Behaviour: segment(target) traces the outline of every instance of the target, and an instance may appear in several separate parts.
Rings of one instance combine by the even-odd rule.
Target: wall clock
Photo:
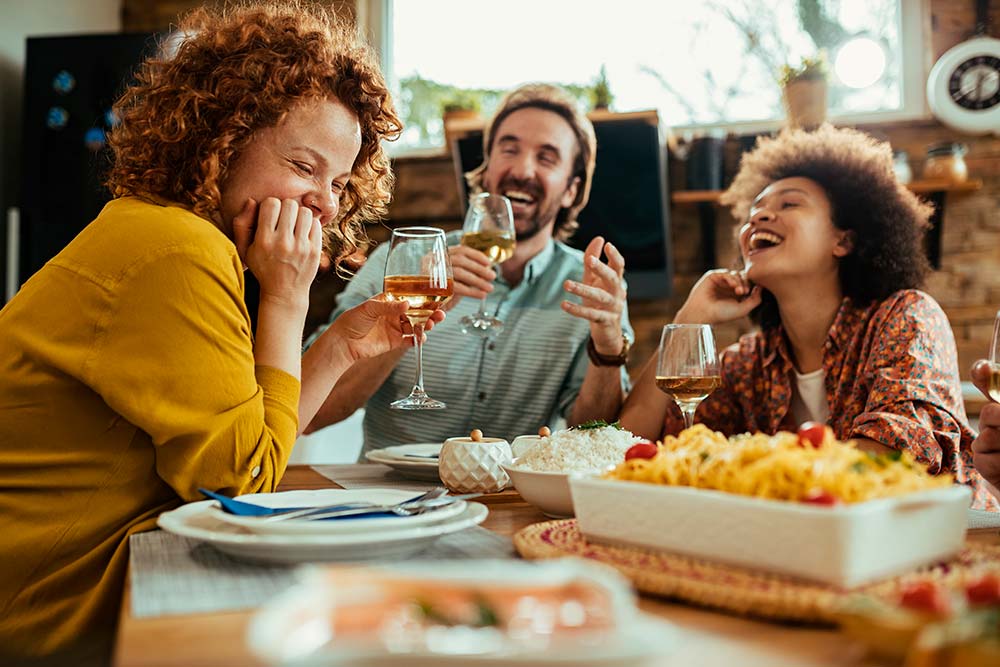
[[[978,0],[977,5],[977,36],[960,43],[942,55],[931,70],[926,87],[928,103],[934,116],[953,129],[972,134],[993,133],[1000,135],[1000,40],[986,36],[988,0]]]

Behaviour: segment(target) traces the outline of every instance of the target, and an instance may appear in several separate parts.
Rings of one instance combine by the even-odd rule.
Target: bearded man
[[[532,83],[508,93],[484,133],[484,163],[466,175],[473,191],[505,195],[511,202],[517,241],[514,254],[494,272],[485,253],[460,245],[461,232],[448,235],[455,288],[447,319],[436,325],[424,345],[423,370],[428,393],[447,404],[447,409],[412,412],[389,409],[390,402],[408,393],[415,375],[415,353],[398,351],[358,362],[344,375],[305,432],[309,433],[349,417],[357,407],[366,406],[364,451],[405,443],[436,442],[480,428],[490,435],[510,439],[564,419],[570,426],[594,419],[616,420],[629,383],[625,365],[632,335],[626,308],[625,262],[618,249],[596,236],[582,253],[563,243],[577,227],[576,216],[587,203],[595,163],[596,141],[592,125],[562,88]],[[387,248],[386,243],[375,250],[338,299],[331,318],[381,292]],[[486,298],[486,311],[504,323],[502,331],[486,339],[462,333],[461,318],[478,310],[480,299]]]

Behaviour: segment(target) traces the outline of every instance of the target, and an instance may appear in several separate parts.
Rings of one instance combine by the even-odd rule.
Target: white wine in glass
[[[673,324],[663,327],[657,360],[656,384],[658,388],[673,399],[683,414],[686,429],[692,427],[696,408],[709,394],[721,385],[720,372],[714,337],[710,326],[702,324]]]
[[[422,343],[424,327],[429,317],[453,295],[453,279],[446,238],[442,230],[426,227],[398,228],[393,231],[386,263],[383,290],[390,300],[405,300],[408,305],[406,316],[412,328],[415,339],[417,366],[414,385],[409,395],[390,404],[390,408],[410,410],[446,408],[445,403],[428,397],[423,386]]]
[[[482,193],[471,197],[463,228],[462,245],[469,247],[484,253],[494,267],[512,258],[516,245],[516,235],[510,201],[504,196],[487,193]],[[486,311],[486,297],[481,300],[479,310],[475,314],[464,316],[460,321],[464,333],[485,337],[499,333],[503,327],[503,322]]]
[[[989,359],[990,375],[988,390],[989,397],[995,402],[1000,403],[1000,311],[998,311],[995,320],[994,329],[990,349]]]

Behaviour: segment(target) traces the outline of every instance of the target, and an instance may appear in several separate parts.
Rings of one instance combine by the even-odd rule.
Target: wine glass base
[[[503,321],[485,314],[478,314],[474,316],[464,316],[460,321],[462,333],[468,334],[485,338],[497,335],[503,330]]]
[[[427,410],[446,409],[446,403],[431,398],[426,395],[417,395],[411,394],[411,395],[390,403],[390,408],[400,410]]]

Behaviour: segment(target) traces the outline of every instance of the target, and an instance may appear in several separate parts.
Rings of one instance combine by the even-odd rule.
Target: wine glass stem
[[[693,426],[695,413],[698,406],[699,402],[678,402],[678,406],[682,413],[685,423],[685,428],[690,428]]]
[[[424,328],[423,324],[417,324],[413,326],[413,332],[415,337],[415,341],[417,362],[415,384],[412,393],[424,394],[424,386],[422,362],[422,341]]]
[[[480,318],[484,318],[489,315],[486,311],[486,297],[482,297],[479,312]]]

